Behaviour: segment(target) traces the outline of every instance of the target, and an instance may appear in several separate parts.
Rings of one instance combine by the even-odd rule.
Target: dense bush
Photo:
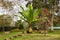
[[[16,23],[16,26],[20,29],[24,29],[23,23],[22,20],[18,20]]]
[[[17,29],[10,30],[13,32],[20,32],[20,29],[16,28]]]

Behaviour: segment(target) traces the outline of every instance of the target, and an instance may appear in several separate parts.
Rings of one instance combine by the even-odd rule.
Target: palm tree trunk
[[[32,31],[32,24],[29,24],[28,28],[27,33],[32,33],[33,29]]]

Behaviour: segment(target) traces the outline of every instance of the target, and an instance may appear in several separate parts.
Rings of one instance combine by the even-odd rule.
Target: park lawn
[[[23,35],[25,36],[15,38],[11,40],[60,40],[60,30],[54,30],[54,32],[50,32],[50,30],[46,36],[43,35],[45,34],[38,34],[40,33],[36,34],[38,33],[28,34]]]
[[[18,37],[11,40],[60,40],[60,36],[56,35],[52,35],[54,36],[50,35],[45,36],[41,34],[42,35],[36,34],[38,35],[31,34],[29,35],[25,35],[21,37]]]
[[[54,32],[52,32],[48,31],[48,34],[54,34],[52,35],[56,34],[54,35],[60,35],[60,30],[54,30]]]
[[[38,33],[39,34],[35,33],[31,34],[26,34],[23,36],[18,37],[11,40],[60,40],[60,30],[54,30],[54,32],[50,32],[50,30],[46,36],[44,34],[40,34]]]
[[[54,32],[48,32],[48,33],[45,37],[44,34],[37,33],[29,34],[24,34],[23,36],[19,36],[16,38],[10,39],[13,40],[60,40],[60,30],[54,30]],[[1,32],[0,33],[0,40],[4,40],[6,38],[12,37],[13,35],[22,34],[19,32],[11,32],[8,34],[7,35]]]
[[[8,38],[18,34],[20,34],[20,32],[10,32],[9,34],[5,34],[2,32],[0,32],[0,40],[5,40],[3,39]]]

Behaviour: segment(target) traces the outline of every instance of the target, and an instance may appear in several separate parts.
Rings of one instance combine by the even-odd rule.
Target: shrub
[[[20,29],[16,28],[18,29],[14,29],[10,31],[16,32],[20,32]]]

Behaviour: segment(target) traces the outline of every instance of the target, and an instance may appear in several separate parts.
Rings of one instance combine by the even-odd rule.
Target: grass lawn
[[[45,37],[44,34],[39,34],[35,33],[31,34],[24,34],[24,36],[21,36],[16,38],[10,39],[13,40],[60,40],[60,30],[56,30],[53,32],[48,32],[48,33]],[[8,35],[6,35],[2,33],[0,33],[0,40],[5,40],[3,39],[8,38],[14,35],[20,34],[20,32],[13,32],[9,33]]]
[[[14,39],[11,40],[60,40],[60,36],[56,35],[52,35],[54,36],[50,35],[45,36],[43,35],[38,34],[32,35],[34,34],[27,34],[29,35],[25,35],[22,37],[18,37]]]
[[[5,40],[3,39],[8,38],[15,35],[19,34],[21,32],[10,32],[9,34],[5,34],[2,32],[0,32],[0,40]]]

